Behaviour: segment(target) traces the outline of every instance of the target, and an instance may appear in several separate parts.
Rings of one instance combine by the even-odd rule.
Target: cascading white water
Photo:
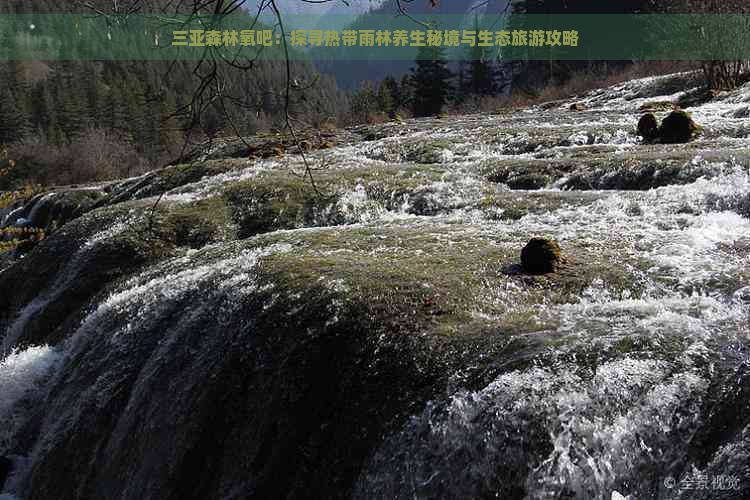
[[[732,138],[721,161],[696,154],[683,164],[681,183],[644,191],[591,191],[567,203],[564,178],[533,194],[551,207],[502,220],[504,209],[489,212],[481,208],[486,197],[511,193],[505,185],[488,185],[477,168],[504,162],[580,158],[598,146],[622,161],[641,146],[629,129],[634,116],[623,113],[656,96],[641,94],[658,80],[648,79],[596,93],[583,100],[595,115],[559,113],[547,121],[538,110],[516,112],[504,117],[471,117],[419,125],[400,136],[337,148],[331,152],[334,168],[440,166],[445,172],[422,178],[410,170],[403,178],[420,181],[412,190],[377,199],[361,180],[311,219],[323,229],[296,229],[284,234],[310,234],[334,238],[344,223],[363,230],[381,225],[430,231],[432,227],[455,228],[456,238],[480,236],[513,253],[532,235],[552,235],[564,248],[580,247],[614,260],[629,272],[631,290],[595,279],[574,303],[530,303],[531,292],[510,280],[497,284],[489,276],[480,301],[497,315],[476,311],[476,319],[501,324],[504,315],[523,314],[533,318],[536,330],[517,334],[520,342],[529,342],[534,357],[511,369],[497,368],[481,387],[462,387],[463,370],[451,375],[448,388],[420,407],[410,408],[412,418],[392,429],[368,455],[352,491],[355,498],[611,498],[615,491],[636,498],[687,498],[692,492],[669,486],[692,470],[712,477],[744,470],[748,464],[742,428],[711,442],[709,408],[723,409],[722,393],[744,393],[743,371],[750,365],[748,338],[750,267],[750,169],[738,150],[747,146],[747,137]],[[117,492],[124,499],[168,487],[180,464],[196,459],[180,446],[202,432],[193,416],[216,404],[195,402],[192,395],[224,376],[220,361],[232,348],[249,350],[254,338],[235,336],[232,328],[252,331],[255,318],[242,315],[253,304],[258,312],[274,307],[274,286],[261,290],[256,281],[257,265],[264,257],[299,252],[306,243],[282,243],[248,249],[230,241],[183,254],[122,279],[86,311],[71,337],[57,345],[17,345],[29,320],[76,278],[92,248],[109,243],[144,220],[127,216],[87,239],[41,294],[21,309],[2,334],[4,354],[0,364],[0,455],[12,455],[18,466],[5,491],[22,497],[39,470],[52,470],[55,458],[70,441],[85,446],[98,439],[91,454],[102,461],[101,469],[75,464],[93,490],[129,483]],[[279,166],[268,160],[237,171],[211,176],[167,193],[164,203],[191,204]],[[741,100],[698,107],[696,114],[706,128],[738,126],[726,111]],[[220,491],[250,491],[253,478],[231,477],[225,464]],[[16,442],[27,418],[37,426],[33,439]],[[349,284],[342,280],[324,284],[346,298]],[[701,438],[712,445],[708,458],[696,459]],[[331,303],[324,325],[338,321],[338,302]],[[729,486],[712,491],[724,499],[737,492]],[[259,371],[273,362],[262,356],[252,360]],[[301,303],[288,316],[300,314],[308,297],[293,297]],[[495,364],[518,361],[513,350]],[[394,252],[392,241],[370,252]],[[107,432],[106,438],[90,431],[98,426]],[[431,141],[438,145],[426,152],[424,143]]]

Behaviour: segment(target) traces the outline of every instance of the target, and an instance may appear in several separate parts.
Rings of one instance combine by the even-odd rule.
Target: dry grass
[[[570,79],[560,85],[551,85],[537,90],[517,90],[508,96],[485,97],[468,100],[460,106],[454,107],[449,110],[452,114],[457,114],[490,110],[522,108],[546,102],[574,98],[596,89],[607,87],[635,79],[697,69],[696,63],[686,61],[644,61],[634,63],[626,68],[615,71],[597,71],[591,70],[574,73]]]
[[[47,186],[54,185],[80,184],[128,177],[143,173],[157,167],[159,163],[139,155],[131,143],[120,134],[102,129],[91,129],[81,136],[76,142],[65,145],[57,145],[42,143],[17,144],[9,147],[9,153],[15,160],[15,168],[4,179],[0,179],[0,188],[11,189],[30,184]]]
[[[571,78],[562,85],[545,87],[536,97],[536,102],[542,102],[563,99],[582,95],[592,90],[611,86],[635,79],[695,69],[695,65],[691,62],[679,61],[644,61],[635,63],[624,69],[616,71],[602,73],[591,71],[582,71],[573,74]]]

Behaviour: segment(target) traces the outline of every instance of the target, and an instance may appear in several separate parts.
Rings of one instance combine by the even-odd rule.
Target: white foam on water
[[[232,293],[226,295],[239,303],[240,299],[255,290],[253,270],[262,256],[291,251],[292,246],[287,244],[276,244],[261,249],[243,250],[234,255],[207,264],[195,265],[192,260],[200,257],[193,254],[188,255],[165,265],[184,269],[174,272],[162,266],[129,279],[122,287],[121,291],[112,294],[99,304],[83,321],[75,337],[80,337],[82,332],[95,331],[100,322],[114,315],[128,316],[129,320],[123,323],[119,330],[110,332],[110,342],[118,342],[122,336],[137,332],[140,324],[155,318],[171,305],[179,302],[181,298],[197,294],[207,294],[223,293],[231,288]]]
[[[56,274],[55,278],[49,286],[22,308],[4,332],[0,346],[0,359],[7,355],[22,335],[26,326],[31,319],[45,308],[49,303],[63,295],[73,279],[77,278],[84,268],[91,251],[98,245],[123,233],[140,222],[140,218],[128,216],[116,222],[109,227],[95,234],[86,240],[72,256],[65,262],[63,266]]]
[[[27,218],[30,222],[36,220],[36,216],[39,211],[44,204],[56,197],[58,193],[54,192],[51,192],[39,198],[32,208]]]
[[[712,171],[724,173],[688,184],[634,193],[604,192],[605,198],[583,207],[567,206],[541,214],[529,214],[514,222],[489,222],[476,207],[485,193],[475,165],[513,159],[549,158],[593,145],[611,145],[620,153],[638,143],[630,115],[540,118],[538,109],[515,114],[509,133],[506,119],[461,117],[434,130],[410,130],[398,135],[329,151],[335,168],[363,168],[425,160],[423,146],[431,141],[444,141],[428,159],[456,173],[437,181],[429,180],[386,208],[384,200],[373,200],[362,181],[322,212],[316,222],[354,224],[423,223],[425,218],[409,215],[417,203],[446,216],[437,223],[481,223],[484,236],[515,248],[532,234],[550,234],[565,244],[617,250],[623,261],[645,260],[645,267],[628,269],[647,287],[642,297],[608,289],[606,282],[593,283],[574,304],[535,304],[552,338],[565,340],[549,346],[531,366],[498,375],[488,385],[434,400],[385,443],[367,466],[358,489],[360,497],[372,491],[402,493],[405,487],[417,497],[443,496],[468,497],[515,479],[534,496],[558,495],[562,488],[580,498],[634,498],[625,484],[638,482],[638,470],[658,470],[685,456],[684,444],[671,442],[674,436],[691,436],[700,414],[699,405],[710,383],[705,366],[718,339],[746,337],[750,283],[744,283],[748,257],[731,249],[750,233],[750,222],[736,210],[750,191],[748,169],[732,162],[711,162],[698,154],[683,166],[682,175]],[[176,305],[222,293],[228,298],[217,309],[218,320],[242,305],[242,298],[257,291],[256,267],[262,256],[295,250],[289,245],[276,245],[203,260],[210,247],[158,265],[128,280],[89,313],[66,348],[68,353],[104,325],[118,325],[107,336],[110,343],[138,342],[137,333]],[[64,354],[46,345],[10,352],[15,335],[5,337],[8,354],[0,363],[0,420],[12,415],[17,402],[33,394]],[[185,204],[219,193],[229,184],[278,168],[300,168],[300,159],[292,156],[281,161],[264,160],[169,191],[163,200]],[[630,82],[592,93],[582,99],[588,109],[634,110],[647,101],[678,99],[683,93],[644,98],[663,76]],[[580,353],[590,346],[610,354],[617,342],[632,337],[647,339],[669,353],[621,354],[598,364],[587,364]],[[703,105],[695,111],[702,124],[731,127],[737,120],[724,117],[736,103],[747,100],[747,88],[719,103]],[[510,284],[504,289],[488,283],[482,299],[511,311],[526,294]],[[126,218],[88,239],[87,248],[127,231],[136,222]],[[43,295],[23,309],[11,330],[17,333],[47,302]],[[562,130],[549,148],[533,128]],[[373,249],[373,255],[403,252],[404,248],[383,246]],[[345,294],[346,282],[324,282],[324,287]],[[731,282],[731,291],[708,293],[717,282]],[[503,318],[475,310],[474,317],[492,322]],[[491,139],[467,142],[467,129]],[[550,445],[542,454],[533,446],[547,439]],[[64,290],[65,280],[58,277],[54,289]],[[330,321],[338,320],[333,302]]]
[[[23,421],[25,417],[24,411],[17,411],[15,405],[24,398],[31,396],[42,387],[44,381],[61,356],[60,351],[47,345],[34,346],[21,350],[14,350],[0,362],[0,455],[7,451],[12,434]]]
[[[707,380],[689,371],[672,373],[666,363],[654,360],[635,360],[626,358],[599,365],[592,380],[579,377],[574,366],[564,364],[553,369],[535,368],[502,374],[485,388],[476,392],[462,391],[454,395],[446,406],[429,405],[424,413],[413,418],[402,433],[389,440],[375,458],[372,473],[364,475],[356,497],[363,498],[374,492],[387,493],[410,487],[415,497],[423,498],[438,494],[449,497],[472,496],[519,478],[505,475],[532,462],[535,443],[545,435],[533,436],[533,429],[546,429],[553,449],[518,486],[527,490],[530,498],[554,497],[562,491],[572,492],[576,498],[599,498],[607,496],[624,482],[638,480],[637,473],[643,466],[655,470],[678,458],[685,449],[670,442],[670,435],[690,435],[699,417],[696,408],[708,386]]]

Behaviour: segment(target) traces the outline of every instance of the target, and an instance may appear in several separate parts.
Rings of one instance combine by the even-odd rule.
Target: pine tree
[[[86,108],[90,116],[91,121],[90,123],[98,127],[102,125],[103,104],[102,99],[105,91],[101,82],[100,73],[95,64],[85,61],[79,73],[90,77],[84,79],[83,84],[83,96],[85,100]]]
[[[160,151],[163,152],[172,144],[178,142],[179,138],[179,125],[178,120],[175,114],[177,107],[175,98],[173,94],[166,94],[159,102],[159,133],[158,142]]]
[[[28,129],[28,123],[24,114],[18,105],[13,95],[7,87],[4,86],[0,88],[0,145],[13,143],[21,140],[25,136]]]
[[[454,102],[459,105],[463,104],[470,93],[467,85],[466,84],[466,61],[462,60],[458,62],[458,70],[456,76],[456,88],[454,94]]]
[[[159,153],[160,123],[161,114],[159,102],[160,100],[157,93],[151,85],[148,83],[142,87],[136,97],[137,107],[138,111],[132,131],[136,145],[148,158],[152,160],[156,159]]]
[[[378,106],[380,110],[386,113],[390,116],[394,116],[397,109],[402,105],[399,86],[397,81],[390,75],[383,79],[378,88]]]
[[[405,74],[402,78],[399,87],[400,95],[399,108],[411,108],[413,100],[414,91],[412,78],[412,74]]]
[[[30,87],[24,76],[21,62],[14,59],[18,56],[18,47],[12,31],[3,33],[0,40],[3,46],[0,52],[9,61],[0,63],[0,144],[15,142],[24,138],[30,131],[29,123],[28,102]]]
[[[372,85],[369,81],[364,81],[360,86],[356,94],[352,96],[350,108],[351,113],[357,122],[362,123],[367,122],[370,118],[378,109],[378,97]]]
[[[416,68],[412,70],[411,80],[414,90],[412,105],[412,110],[415,116],[432,116],[440,114],[449,97],[452,87],[450,81],[453,75],[446,65],[444,50],[442,46],[430,47],[419,47],[417,55]]]
[[[103,96],[102,114],[101,123],[104,128],[124,132],[127,130],[127,114],[124,108],[124,100],[123,93],[119,85],[113,83],[106,91]]]
[[[67,142],[74,142],[92,122],[85,97],[80,86],[75,77],[77,73],[75,63],[64,61],[53,67],[52,86],[55,92],[55,101],[59,126]]]
[[[489,60],[490,56],[486,46],[485,48],[476,43],[474,47],[469,47],[467,55],[469,60],[468,71],[468,82],[465,83],[468,87],[470,94],[476,96],[486,96],[495,94],[497,90],[496,79],[496,70]],[[477,33],[481,29],[477,18],[475,17],[474,25],[474,29]]]

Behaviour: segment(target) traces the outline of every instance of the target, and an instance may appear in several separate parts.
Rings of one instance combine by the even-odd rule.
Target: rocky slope
[[[696,104],[691,74],[633,81],[579,98],[583,111],[570,111],[571,101],[497,114],[419,120],[350,129],[330,139],[335,147],[309,151],[319,193],[303,178],[300,154],[247,160],[245,146],[227,145],[198,160],[112,185],[52,193],[3,213],[3,224],[58,225],[47,238],[19,258],[5,259],[0,277],[0,454],[13,465],[1,491],[19,498],[608,498],[616,491],[632,498],[737,498],[748,496],[750,392],[747,330],[750,308],[750,185],[747,114],[749,87],[688,108],[704,129],[699,139],[685,145],[643,144],[634,131],[642,108],[667,109],[666,101]],[[566,260],[558,273],[528,277],[519,266],[520,249],[534,236],[551,236],[559,242]],[[724,488],[689,490],[666,487],[693,472],[742,478]]]

